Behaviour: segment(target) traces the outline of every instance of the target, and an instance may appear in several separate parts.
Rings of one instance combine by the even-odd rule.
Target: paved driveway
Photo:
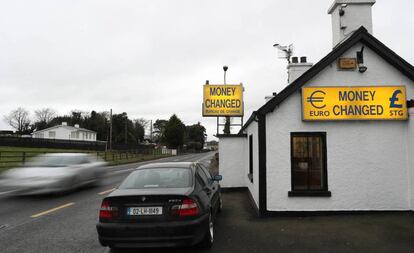
[[[217,221],[214,247],[210,250],[201,250],[196,248],[153,250],[147,250],[139,252],[223,252],[251,253],[258,252],[414,252],[414,214],[405,213],[341,215],[309,217],[283,217],[257,218],[250,204],[246,191],[223,193],[224,208]],[[120,252],[138,252],[135,250]]]

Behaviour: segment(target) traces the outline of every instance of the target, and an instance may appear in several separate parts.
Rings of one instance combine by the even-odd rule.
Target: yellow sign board
[[[302,88],[302,96],[303,120],[309,121],[338,120],[408,120],[406,100],[406,91],[405,86],[347,86],[345,87],[310,87]]]
[[[240,117],[244,115],[243,92],[243,85],[210,85],[206,84],[203,88],[203,117],[214,116],[225,116]]]

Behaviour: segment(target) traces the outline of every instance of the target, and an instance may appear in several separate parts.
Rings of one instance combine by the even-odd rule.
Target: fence
[[[89,154],[94,155],[98,158],[102,159],[110,163],[114,164],[128,162],[136,162],[144,160],[153,159],[159,157],[167,156],[176,155],[175,150],[167,149],[143,149],[141,150],[117,151],[107,152],[103,151],[89,152],[82,152]],[[8,168],[20,166],[24,165],[34,157],[43,154],[64,153],[62,152],[54,152],[46,151],[48,152],[34,151],[0,151],[0,168]]]
[[[95,150],[104,151],[106,147],[106,142],[102,141],[97,141],[93,142],[89,141],[80,141],[70,140],[52,139],[30,138],[10,136],[0,136],[0,146],[26,147],[47,148],[73,149],[91,150]]]

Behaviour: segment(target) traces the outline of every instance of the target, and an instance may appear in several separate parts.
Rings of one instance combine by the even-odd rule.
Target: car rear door
[[[219,206],[219,199],[218,184],[212,178],[209,172],[199,164],[197,164],[197,169],[198,173],[205,184],[204,190],[210,199],[211,206],[213,207],[214,212],[216,212]]]

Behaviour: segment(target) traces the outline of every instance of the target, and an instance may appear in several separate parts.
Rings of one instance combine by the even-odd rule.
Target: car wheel
[[[207,230],[205,235],[201,243],[201,246],[204,248],[211,248],[213,244],[214,240],[214,224],[212,216],[212,212],[210,212],[209,217]]]

